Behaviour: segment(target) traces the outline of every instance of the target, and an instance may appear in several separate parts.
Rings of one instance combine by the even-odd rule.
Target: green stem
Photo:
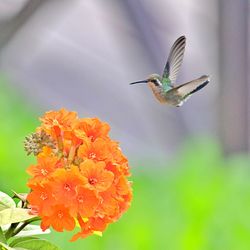
[[[6,239],[3,232],[2,228],[0,226],[0,242],[5,243],[6,243]]]
[[[24,224],[21,225],[13,231],[12,236],[15,236],[16,235],[21,231],[29,224],[36,221],[39,221],[40,219],[39,217],[35,217],[35,218],[30,219],[22,223]]]
[[[19,222],[17,223],[12,223],[8,230],[6,231],[5,236],[6,240],[8,240],[11,236],[12,238],[12,235],[17,226],[18,226]]]

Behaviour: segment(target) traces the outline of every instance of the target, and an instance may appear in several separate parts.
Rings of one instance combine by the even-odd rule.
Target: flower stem
[[[6,243],[6,239],[2,229],[0,226],[0,242],[5,243]]]
[[[61,135],[58,137],[57,138],[58,148],[59,152],[63,152],[63,146],[64,148],[63,143],[63,141]]]
[[[70,165],[73,161],[75,156],[76,150],[76,149],[75,145],[72,145],[70,149],[70,150],[68,158],[68,162],[67,163],[68,167],[70,167]]]
[[[17,223],[12,223],[8,230],[6,231],[5,236],[6,240],[7,240],[12,237],[13,233],[17,226],[18,226],[19,222]]]
[[[15,236],[16,235],[21,231],[29,224],[33,222],[41,220],[40,219],[40,217],[37,217],[30,219],[22,223],[24,224],[21,225],[13,231],[12,236]]]

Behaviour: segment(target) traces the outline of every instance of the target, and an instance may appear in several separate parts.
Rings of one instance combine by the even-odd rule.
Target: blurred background
[[[25,156],[22,143],[25,136],[33,131],[38,124],[38,117],[48,110],[64,107],[78,112],[81,117],[98,117],[112,125],[111,137],[121,142],[121,147],[130,160],[134,192],[134,200],[130,209],[117,223],[110,225],[102,238],[96,236],[74,243],[69,243],[70,234],[54,233],[46,237],[65,249],[114,249],[118,250],[161,249],[182,250],[250,249],[250,162],[249,158],[250,146],[250,52],[249,48],[250,34],[249,0],[174,0],[137,1],[131,0],[71,0],[0,0],[0,168],[0,189],[7,192],[14,189],[19,192],[28,192],[24,182],[28,179],[25,169],[35,160]],[[206,74],[210,74],[211,82],[203,90],[195,94],[180,108],[169,107],[158,103],[146,85],[129,86],[129,82],[145,79],[151,73],[162,73],[171,45],[181,35],[188,37],[184,60],[177,82],[182,83]]]

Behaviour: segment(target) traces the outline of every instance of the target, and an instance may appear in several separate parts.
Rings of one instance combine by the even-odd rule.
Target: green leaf
[[[17,243],[15,246],[15,248],[19,247],[31,250],[60,250],[60,248],[59,248],[53,244],[46,240],[40,239],[29,239],[31,240],[27,240]]]
[[[0,250],[28,250],[30,249],[22,248],[13,248],[3,243],[0,243]]]
[[[0,226],[13,223],[24,221],[30,219],[37,216],[33,215],[30,215],[29,213],[29,209],[17,208],[10,208],[0,211]]]
[[[16,205],[13,199],[8,195],[7,194],[0,191],[0,211],[1,211],[8,208],[12,208],[16,207]]]
[[[6,239],[3,232],[3,230],[0,226],[0,242],[6,243]]]
[[[12,248],[9,246],[1,242],[0,243],[0,248],[1,246],[0,250],[14,250],[16,249]]]
[[[23,202],[21,200],[17,203],[16,207],[21,208],[22,208],[22,206]]]
[[[18,193],[14,191],[13,190],[14,195],[15,193],[14,198],[19,198],[17,199],[21,200],[25,202],[27,198],[27,195],[29,194],[25,193]]]
[[[6,239],[4,235],[4,233],[1,227],[0,228],[0,242],[6,243]]]
[[[14,247],[21,242],[28,241],[26,240],[39,239],[36,237],[21,237],[16,239],[14,239],[10,244],[9,243],[10,247]]]
[[[22,231],[15,236],[16,237],[30,236],[35,235],[45,234],[49,234],[51,231],[48,229],[44,231],[43,232],[39,225],[27,225]]]

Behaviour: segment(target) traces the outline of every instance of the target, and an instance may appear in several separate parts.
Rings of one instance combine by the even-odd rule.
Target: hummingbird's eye
[[[157,86],[159,86],[159,84],[157,80],[156,79],[152,79],[151,82],[152,82]]]

